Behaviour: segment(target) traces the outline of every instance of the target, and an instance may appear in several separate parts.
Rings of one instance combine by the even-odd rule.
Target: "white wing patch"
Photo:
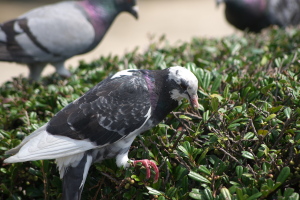
[[[57,157],[56,162],[59,172],[61,180],[62,179],[66,171],[67,167],[71,166],[72,167],[76,167],[79,163],[83,157],[84,156],[84,152],[80,153],[64,157],[58,158]]]
[[[136,69],[126,69],[128,70],[123,70],[119,72],[118,72],[111,77],[111,79],[118,78],[122,76],[130,76],[134,73],[132,72],[128,72],[131,71],[136,71]]]
[[[9,163],[22,162],[31,160],[57,159],[56,158],[64,157],[84,152],[88,150],[97,147],[92,143],[85,140],[75,140],[64,136],[52,135],[45,130],[38,134],[34,134],[34,137],[30,137],[30,138],[21,143],[21,147],[16,147],[20,149],[17,154],[6,159],[5,162]],[[46,128],[44,126],[40,128]]]
[[[82,181],[80,187],[81,188],[83,187],[88,173],[90,167],[92,163],[92,161],[93,159],[91,155],[87,155],[87,159],[85,164],[83,176]]]

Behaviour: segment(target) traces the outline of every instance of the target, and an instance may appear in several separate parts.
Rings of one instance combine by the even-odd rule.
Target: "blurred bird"
[[[83,1],[68,1],[36,8],[13,20],[0,24],[0,61],[14,62],[27,64],[30,70],[29,77],[34,80],[38,80],[45,66],[49,63],[55,67],[58,74],[67,78],[72,74],[65,68],[64,63],[70,57],[88,52],[95,48],[100,42],[118,14],[122,12],[128,12],[138,19],[138,13],[136,4],[136,0],[85,0]]]
[[[131,163],[135,164],[141,162],[146,168],[146,178],[150,178],[150,165],[156,173],[155,180],[156,182],[159,176],[159,171],[155,163],[149,160],[140,160],[132,161],[128,159],[128,152],[131,145],[136,136],[149,129],[155,126],[166,117],[166,115],[178,106],[184,98],[189,100],[193,107],[199,108],[197,92],[198,86],[198,81],[194,74],[179,65],[162,70],[138,70],[134,69],[121,71],[101,82],[78,99],[74,101],[60,111],[48,122],[23,140],[22,143],[13,149],[9,150],[6,154],[16,154],[3,161],[9,163],[48,159],[55,159],[60,172],[60,175],[63,180],[63,200],[75,200],[80,199],[82,190],[91,164],[110,158],[116,158],[116,163],[119,167],[123,166],[128,167]]]
[[[237,28],[241,30],[247,30],[251,32],[259,32],[263,29],[272,25],[277,25],[280,27],[285,27],[293,25],[298,25],[300,22],[300,0],[216,0],[218,5],[221,3],[225,3],[225,15],[228,22]]]

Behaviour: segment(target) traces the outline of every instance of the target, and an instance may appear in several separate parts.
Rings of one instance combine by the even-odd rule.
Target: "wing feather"
[[[6,159],[5,162],[10,163],[18,162],[22,162],[32,160],[53,159],[67,156],[77,154],[96,147],[95,145],[88,141],[84,140],[74,140],[70,138],[66,137],[49,134],[45,129],[46,129],[47,124],[46,124],[30,135],[24,139],[20,145],[13,149],[5,153],[7,154],[18,153]]]
[[[55,159],[81,153],[88,150],[102,147],[109,144],[114,143],[131,134],[138,134],[146,129],[145,125],[151,114],[151,109],[148,91],[145,81],[139,74],[135,76],[124,76],[112,79],[107,79],[100,83],[80,98],[70,104],[59,112],[46,124],[24,139],[20,145],[13,149],[7,152],[7,154],[17,154],[5,160],[5,162],[19,162],[32,160],[49,159]]]
[[[123,76],[118,78],[110,79],[100,83],[79,99],[69,105],[58,113],[49,123],[47,127],[47,131],[52,134],[66,136],[78,140],[88,139],[89,141],[94,142],[99,146],[109,144],[114,142],[129,134],[142,126],[147,118],[146,114],[147,114],[151,106],[147,86],[145,80],[139,75],[134,76]]]

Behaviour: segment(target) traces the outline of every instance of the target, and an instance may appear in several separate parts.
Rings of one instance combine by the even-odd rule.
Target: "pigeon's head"
[[[136,0],[115,0],[115,2],[117,6],[117,7],[122,9],[122,11],[126,11],[133,15],[137,20],[138,18],[138,7],[136,3]]]
[[[172,90],[170,92],[172,100],[173,99],[179,102],[179,104],[183,98],[187,99],[191,104],[194,108],[199,108],[197,92],[198,90],[198,81],[194,74],[192,72],[185,68],[178,66],[174,66],[176,67],[171,67],[167,70],[169,70],[168,76],[168,80],[171,81],[172,86]]]

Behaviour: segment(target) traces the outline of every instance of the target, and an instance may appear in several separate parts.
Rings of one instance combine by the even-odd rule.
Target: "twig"
[[[175,157],[176,160],[186,168],[189,170],[187,171],[191,171],[191,170],[187,163],[182,159],[180,155],[179,156],[177,152],[175,152],[176,156]]]
[[[103,172],[100,172],[100,173],[108,178],[113,182],[118,185],[119,185],[119,181],[118,180]]]
[[[105,179],[101,178],[98,182],[99,183],[95,186],[89,189],[90,190],[97,187],[99,188],[97,189],[96,193],[92,199],[95,200],[97,200],[98,195],[101,190],[101,185],[102,187],[103,181]]]
[[[227,155],[233,159],[233,160],[237,162],[241,165],[244,165],[233,156],[232,155],[222,148],[217,148],[222,151]]]
[[[284,135],[285,133],[286,127],[291,123],[292,119],[293,118],[288,118],[285,123],[283,129],[282,129],[280,134],[272,147],[272,148],[276,147],[279,142]]]

